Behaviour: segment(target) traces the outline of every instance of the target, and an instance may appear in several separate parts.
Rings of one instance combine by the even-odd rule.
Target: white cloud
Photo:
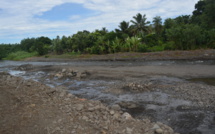
[[[147,15],[148,20],[152,20],[153,17],[160,15],[164,19],[170,17],[174,17],[180,15],[191,14],[194,9],[194,5],[198,0],[139,0],[78,0],[80,1],[74,0],[1,0],[0,3],[0,44],[2,39],[19,38],[20,40],[29,36],[43,36],[54,37],[57,35],[70,35],[84,29],[92,31],[104,27],[111,29],[117,28],[118,24],[123,20],[130,21],[134,15],[135,15],[139,12]],[[34,17],[36,15],[41,15],[45,12],[50,10],[54,7],[65,3],[78,3],[83,5],[83,7],[99,12],[100,14],[86,18],[81,18],[78,14],[70,17],[69,21],[51,21],[39,19]],[[77,20],[78,21],[72,22],[70,20]]]

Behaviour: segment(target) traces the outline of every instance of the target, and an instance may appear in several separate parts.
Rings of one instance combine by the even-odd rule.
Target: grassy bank
[[[3,59],[6,60],[13,60],[17,61],[22,60],[26,58],[33,57],[38,55],[38,53],[36,52],[29,53],[24,51],[16,51],[18,52],[11,53],[5,58]]]

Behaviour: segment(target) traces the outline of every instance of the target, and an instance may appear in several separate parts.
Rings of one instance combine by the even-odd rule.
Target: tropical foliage
[[[86,31],[88,30],[78,31],[77,33],[70,36],[58,36],[52,40],[47,37],[29,38],[21,40],[20,44],[0,44],[0,59],[10,56],[16,55],[16,51],[20,55],[29,55],[30,54],[45,55],[49,53],[61,54],[74,53],[105,54],[109,53],[126,52],[149,52],[153,51],[174,50],[188,50],[206,48],[210,48],[215,49],[215,0],[199,0],[195,5],[195,9],[192,15],[182,15],[175,18],[167,18],[163,22],[161,16],[155,16],[150,24],[145,14],[138,13],[134,16],[130,22],[125,20],[119,23],[118,27],[113,31],[108,31],[106,28],[98,29],[92,32]]]

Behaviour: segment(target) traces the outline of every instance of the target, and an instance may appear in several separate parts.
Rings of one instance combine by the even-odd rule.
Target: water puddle
[[[25,71],[21,71],[11,70],[7,72],[10,74],[16,76],[24,75],[26,72]]]
[[[191,78],[193,79],[188,79],[188,81],[200,83],[202,83],[215,86],[215,78]]]

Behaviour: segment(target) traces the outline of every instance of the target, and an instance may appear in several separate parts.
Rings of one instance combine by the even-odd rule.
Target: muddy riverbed
[[[19,62],[5,61],[0,63],[0,71],[7,71],[13,75],[22,77],[25,79],[32,79],[36,81],[41,82],[51,87],[59,87],[64,88],[76,96],[92,100],[98,100],[109,107],[116,106],[125,112],[129,113],[134,117],[138,119],[148,119],[154,122],[161,122],[173,128],[175,132],[183,134],[215,134],[215,68],[215,60],[167,60],[165,61],[123,61],[119,62],[115,61],[109,62],[102,61],[98,62],[94,61],[70,62]]]

